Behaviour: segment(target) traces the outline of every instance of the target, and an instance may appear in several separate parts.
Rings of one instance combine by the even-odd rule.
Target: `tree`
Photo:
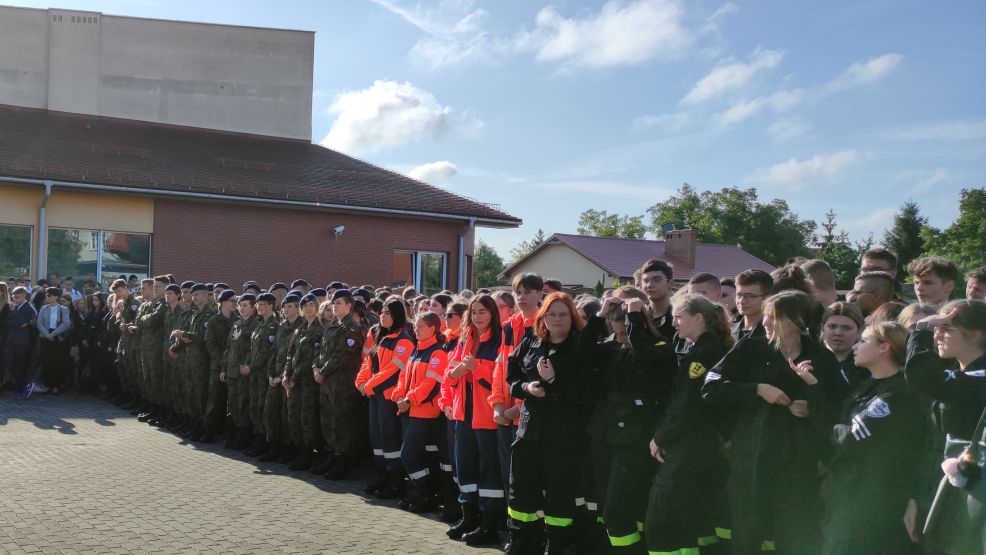
[[[986,188],[963,189],[960,195],[959,216],[949,227],[942,231],[926,226],[922,231],[922,235],[925,254],[943,256],[956,262],[960,267],[969,270],[986,264]]]
[[[918,205],[911,201],[907,201],[901,207],[899,211],[895,214],[892,227],[885,232],[883,243],[885,247],[892,251],[897,255],[899,263],[899,269],[903,274],[903,269],[907,267],[908,263],[920,256],[924,250],[923,241],[921,234],[922,229],[927,226],[927,218],[921,216]]]
[[[0,279],[4,279],[10,276],[21,277],[28,272],[31,258],[31,228],[26,226],[8,226],[2,225],[0,229]]]
[[[631,239],[643,239],[647,229],[643,222],[643,215],[637,216],[631,216],[615,214],[610,214],[604,210],[587,209],[581,213],[577,230],[579,234],[600,237],[609,237]]]
[[[756,189],[723,188],[719,191],[706,191],[699,193],[688,184],[684,184],[671,198],[648,209],[652,231],[662,237],[662,225],[672,224],[681,229],[687,228],[696,230],[697,240],[701,242],[736,245],[774,265],[779,265],[792,256],[806,256],[811,254],[806,245],[813,242],[816,224],[813,220],[801,220],[789,207],[785,201],[778,199],[765,203],[759,201]]]
[[[504,270],[504,262],[493,247],[480,240],[477,245],[474,253],[473,264],[473,284],[475,288],[491,287],[498,284],[497,275]]]
[[[844,230],[836,234],[836,229],[838,225],[836,222],[836,212],[831,208],[825,213],[826,221],[820,225],[825,232],[821,237],[819,247],[823,249],[834,242],[849,243],[848,235]]]
[[[835,239],[822,248],[818,254],[818,258],[829,263],[833,270],[836,280],[836,287],[840,289],[850,289],[859,270],[860,265],[863,254],[872,247],[873,241],[872,232],[864,242],[858,242],[854,245],[850,243],[845,233],[840,233]]]
[[[545,232],[539,228],[533,238],[528,241],[523,241],[511,250],[512,261],[516,261],[519,260],[531,252],[541,243],[546,239]]]

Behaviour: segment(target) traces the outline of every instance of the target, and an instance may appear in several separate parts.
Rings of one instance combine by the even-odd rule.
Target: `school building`
[[[106,284],[119,275],[173,273],[180,279],[228,282],[235,287],[249,278],[266,284],[300,277],[320,286],[336,279],[355,284],[391,285],[412,284],[428,292],[470,286],[475,226],[518,227],[522,221],[500,210],[311,143],[312,81],[315,36],[313,32],[131,18],[68,10],[0,7],[0,280],[11,276],[92,278]]]

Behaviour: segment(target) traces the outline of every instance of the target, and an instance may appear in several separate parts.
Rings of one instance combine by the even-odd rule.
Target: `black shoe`
[[[458,501],[458,491],[456,485],[449,476],[443,476],[443,486],[441,492],[441,510],[439,514],[439,519],[443,522],[450,523],[458,521],[462,517],[461,507]]]
[[[277,462],[284,464],[288,464],[293,460],[296,455],[297,449],[294,445],[286,444],[283,449],[280,456],[278,457]]]
[[[335,481],[345,479],[350,476],[351,469],[348,457],[340,454],[335,456],[335,464],[325,473],[324,477],[328,480]]]
[[[312,450],[303,447],[297,457],[293,460],[289,466],[289,469],[293,471],[301,471],[306,470],[311,467]]]
[[[324,474],[328,472],[334,466],[336,462],[336,458],[334,453],[327,453],[318,464],[313,466],[310,470],[313,474]]]
[[[477,528],[480,522],[480,518],[477,504],[468,503],[461,505],[461,510],[462,516],[457,522],[446,531],[446,535],[451,539],[458,540],[462,539],[463,535]]]
[[[498,525],[498,521],[500,517],[499,513],[484,511],[481,515],[479,526],[463,535],[461,539],[469,546],[478,546],[490,544],[499,544]]]
[[[269,449],[264,453],[258,456],[258,460],[261,462],[272,462],[277,460],[281,456],[282,448],[280,443],[275,441],[269,443]]]
[[[247,455],[253,457],[257,457],[267,452],[269,448],[264,434],[257,434],[257,438],[252,446],[244,453]]]
[[[408,506],[402,508],[410,512],[419,514],[434,510],[438,506],[430,486],[422,486],[414,497],[410,498],[406,504]]]
[[[401,470],[400,472],[392,472],[388,473],[388,478],[387,482],[383,487],[378,489],[375,494],[378,499],[396,499],[406,497],[406,488],[404,474]]]
[[[195,442],[200,442],[202,438],[207,432],[205,426],[200,422],[196,422],[191,430],[188,435],[188,440]]]
[[[364,488],[364,492],[369,495],[373,495],[387,484],[388,479],[388,475],[384,469],[376,468],[377,474],[376,479]]]
[[[230,429],[227,434],[226,440],[224,442],[224,447],[232,449],[235,444],[239,441],[240,437],[240,431]]]
[[[236,450],[242,451],[248,448],[252,443],[253,437],[249,429],[243,428],[239,430],[239,440],[231,448]]]

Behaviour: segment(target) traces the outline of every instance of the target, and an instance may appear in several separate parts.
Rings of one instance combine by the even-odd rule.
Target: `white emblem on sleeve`
[[[885,401],[878,397],[871,401],[867,408],[866,413],[867,416],[873,418],[883,418],[890,415],[891,413],[889,406]]]
[[[350,338],[348,338],[346,342],[347,344],[347,346],[351,347],[355,345],[356,341],[354,339]]]

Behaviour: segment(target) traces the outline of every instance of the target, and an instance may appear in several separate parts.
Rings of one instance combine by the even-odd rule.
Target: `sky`
[[[699,190],[756,186],[762,200],[783,198],[800,217],[823,221],[826,210],[835,209],[839,226],[858,241],[873,231],[878,242],[900,204],[913,199],[935,227],[947,227],[957,216],[960,189],[986,186],[986,5],[979,0],[942,3],[908,0],[855,0],[851,2],[809,2],[632,0],[544,2],[540,0],[352,0],[312,1],[60,0],[57,4],[4,0],[14,5],[100,11],[106,14],[310,30],[316,32],[312,141],[485,203],[491,203],[526,222],[518,230],[479,229],[476,234],[508,260],[510,249],[537,231],[575,233],[580,212],[589,208],[639,216],[687,182]]]

